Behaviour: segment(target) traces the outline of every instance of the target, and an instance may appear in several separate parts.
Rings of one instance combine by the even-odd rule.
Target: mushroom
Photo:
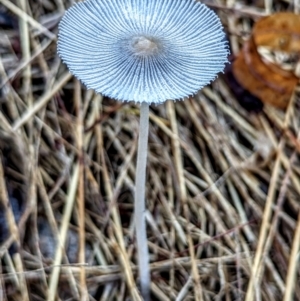
[[[121,101],[133,101],[141,105],[135,197],[135,220],[140,278],[142,294],[145,300],[149,300],[150,274],[148,264],[149,258],[147,246],[145,215],[145,183],[147,152],[149,104],[159,104],[169,99],[180,100],[195,93],[213,80],[219,72],[224,70],[229,52],[221,23],[217,15],[205,5],[193,0],[88,0],[76,4],[67,10],[59,25],[58,52],[63,61],[69,69],[83,84],[99,93]]]

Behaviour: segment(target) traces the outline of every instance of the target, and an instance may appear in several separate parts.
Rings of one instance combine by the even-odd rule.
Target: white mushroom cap
[[[110,97],[125,101],[160,103],[168,99],[180,99],[193,94],[216,78],[216,74],[224,70],[229,52],[220,20],[217,15],[203,4],[192,0],[89,0],[76,4],[67,11],[59,25],[58,53],[73,74],[89,88]]]

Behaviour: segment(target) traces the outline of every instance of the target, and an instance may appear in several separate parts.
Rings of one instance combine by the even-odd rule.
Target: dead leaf
[[[288,104],[294,89],[298,82],[298,78],[292,74],[286,76],[279,72],[278,72],[269,66],[262,61],[256,49],[253,39],[251,39],[245,43],[243,49],[233,64],[233,73],[237,81],[247,90],[264,102],[275,106],[284,109]]]
[[[264,102],[283,109],[287,107],[292,94],[298,82],[299,78],[297,71],[298,70],[300,53],[300,16],[292,13],[279,13],[263,18],[256,23],[253,29],[251,38],[245,43],[242,50],[233,64],[233,73],[237,81],[249,92]]]
[[[300,16],[293,13],[286,12],[282,12],[260,19],[255,25],[252,32],[253,39],[258,51],[266,64],[273,64],[280,67],[281,70],[291,72],[299,76],[296,72],[298,62],[299,64],[300,54]]]
[[[269,48],[274,51],[284,51],[288,53],[296,52],[300,53],[300,16],[293,13],[285,12],[280,12],[272,15],[261,19],[254,25],[252,33],[256,46],[264,46]]]

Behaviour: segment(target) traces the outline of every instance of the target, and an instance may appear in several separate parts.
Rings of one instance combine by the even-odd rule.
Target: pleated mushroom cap
[[[221,23],[217,15],[205,5],[193,0],[88,0],[76,4],[67,10],[59,25],[58,53],[71,72],[89,88],[110,97],[123,101],[129,101],[153,103],[161,103],[168,99],[181,99],[195,93],[216,78],[216,74],[224,70],[228,55],[228,48]]]

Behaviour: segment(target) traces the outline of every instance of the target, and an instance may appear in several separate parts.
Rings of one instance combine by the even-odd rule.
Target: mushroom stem
[[[142,102],[140,110],[140,121],[139,132],[138,149],[136,173],[135,188],[135,213],[134,219],[137,243],[138,261],[140,282],[142,295],[145,301],[150,301],[150,281],[149,258],[146,229],[145,206],[145,194],[146,172],[148,142],[149,114],[149,106],[146,102]]]

